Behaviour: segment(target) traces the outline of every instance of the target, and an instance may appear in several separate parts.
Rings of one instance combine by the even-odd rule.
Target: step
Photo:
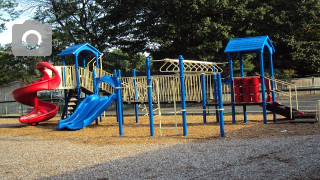
[[[68,111],[73,110],[73,112],[76,108],[71,106],[68,106],[68,110],[70,110]]]
[[[72,101],[70,102],[68,102],[68,106],[74,106],[75,105],[76,107],[77,103]]]
[[[296,119],[289,122],[291,123],[315,123],[318,121],[314,118],[300,118],[298,119]]]
[[[209,103],[217,103],[218,101],[219,100],[211,99],[206,99],[206,102]]]
[[[69,99],[69,102],[77,102],[78,101],[77,98],[75,98],[73,97]]]
[[[71,116],[73,113],[73,111],[68,111],[68,115]]]
[[[316,115],[314,114],[297,114],[299,115],[294,115],[294,118],[297,119],[315,119],[316,117]]]
[[[177,129],[174,127],[161,127],[162,131],[163,129],[166,130]]]

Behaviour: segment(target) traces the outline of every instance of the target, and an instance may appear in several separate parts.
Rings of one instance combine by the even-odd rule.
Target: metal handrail
[[[279,80],[278,79],[265,77],[269,82],[269,85],[271,81],[275,82],[275,86],[273,90],[270,85],[270,91],[272,91],[276,93],[283,94],[289,94],[289,98],[290,112],[290,118],[292,119],[292,112],[293,107],[292,102],[292,98],[293,94],[295,97],[296,107],[297,111],[299,109],[298,102],[297,88],[295,84],[289,83],[285,81]],[[285,92],[277,88],[279,84],[287,86],[287,88],[289,92]],[[294,92],[292,92],[292,89],[294,89]]]

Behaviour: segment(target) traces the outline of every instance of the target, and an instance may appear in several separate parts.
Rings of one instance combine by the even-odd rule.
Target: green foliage
[[[244,76],[249,76],[253,75],[251,74],[254,69],[255,69],[255,65],[251,62],[251,59],[255,56],[249,55],[245,56],[244,56],[242,61],[243,63]],[[240,69],[240,65],[239,61],[236,61],[233,63],[234,77],[239,77],[241,76]]]
[[[228,58],[223,51],[230,39],[235,38],[265,35],[269,35],[276,51],[273,56],[274,68],[279,69],[291,69],[286,76],[295,76],[300,77],[320,75],[320,0],[299,0],[295,1],[283,0],[263,0],[259,1],[249,0],[225,0],[221,1],[203,0],[159,0],[155,1],[143,0],[136,1],[86,0],[67,1],[45,0],[20,0],[21,4],[26,8],[25,12],[33,13],[32,18],[53,26],[53,53],[51,57],[46,57],[46,61],[52,62],[56,65],[61,64],[61,60],[56,55],[70,45],[87,42],[95,47],[105,54],[103,61],[103,68],[112,72],[113,69],[120,69],[127,72],[134,68],[138,70],[144,70],[144,57],[141,53],[148,52],[153,59],[176,58],[181,54],[187,59],[193,59],[218,62],[226,62]],[[259,60],[253,56],[245,60],[244,66],[248,74],[259,70]],[[0,0],[0,9],[15,16],[20,13],[13,10],[17,4],[13,1]],[[37,59],[25,57],[22,70],[31,73]],[[73,57],[66,57],[67,64],[74,64]],[[268,68],[268,58],[265,58],[266,68]],[[236,66],[238,59],[233,59]],[[5,18],[0,12],[0,18]],[[117,49],[110,53],[110,49]],[[4,28],[0,25],[0,31]],[[2,81],[6,81],[5,75]],[[11,66],[16,67],[18,63]]]
[[[108,52],[105,56],[104,54],[103,63],[103,69],[108,71],[109,72],[113,72],[114,69],[120,69],[122,73],[123,76],[124,74],[125,76],[126,72],[131,72],[132,69],[136,69],[137,72],[142,71],[140,70],[144,71],[145,67],[145,59],[146,57],[142,54],[138,54],[131,56],[127,53],[125,53],[121,50],[117,49],[115,49],[111,52]]]
[[[274,77],[277,79],[287,79],[293,78],[298,75],[296,73],[295,70],[291,69],[286,69],[281,72],[280,70],[276,69],[274,71]]]
[[[13,81],[19,81],[26,82],[27,84],[31,83],[35,79],[39,78],[40,74],[36,69],[35,66],[38,62],[43,61],[42,57],[16,57],[11,54],[11,46],[8,45],[4,47],[0,47],[0,86],[4,86]]]
[[[1,8],[0,15],[0,33],[4,31],[2,30],[6,30],[5,23],[5,22],[9,22],[9,21],[14,19],[18,17],[19,11],[18,11],[15,9],[17,6],[18,5],[15,0],[0,0],[0,10]]]

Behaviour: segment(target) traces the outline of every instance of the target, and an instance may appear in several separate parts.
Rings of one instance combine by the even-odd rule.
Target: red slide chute
[[[61,79],[58,72],[53,65],[47,62],[41,62],[36,65],[36,67],[43,75],[43,77],[39,79],[34,81],[30,84],[17,89],[12,92],[13,98],[18,102],[25,105],[35,107],[29,114],[21,116],[19,119],[20,122],[31,125],[37,125],[39,122],[48,120],[54,117],[58,112],[58,106],[52,103],[47,102],[43,101],[39,101],[37,97],[37,92],[44,90],[52,90],[57,88],[61,84]],[[52,72],[52,76],[51,78],[45,70],[49,68]]]

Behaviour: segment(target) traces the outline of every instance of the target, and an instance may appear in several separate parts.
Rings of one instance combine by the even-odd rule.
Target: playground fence
[[[282,80],[296,85],[297,89],[298,102],[299,102],[298,106],[299,110],[304,111],[316,111],[316,106],[317,100],[320,100],[320,77],[314,77],[310,78],[305,78]],[[13,99],[11,92],[16,89],[24,85],[20,82],[16,82],[7,87],[0,87],[0,115],[8,115],[17,114],[19,115],[27,113],[29,107],[18,103]],[[160,101],[166,100],[173,101],[173,97],[169,94],[173,91],[170,84],[167,85],[163,83],[167,81],[171,78],[178,78],[175,76],[169,75],[159,79],[160,97]],[[196,99],[196,102],[198,102],[198,97],[201,97],[201,90],[197,92],[193,92],[202,87],[193,86],[199,82],[192,84],[190,82],[190,89],[185,92],[191,92],[186,95],[188,101],[189,100]],[[212,88],[212,75],[206,75],[206,96],[211,99],[213,96]],[[67,78],[67,80],[62,82],[59,89],[70,89],[75,87],[74,83],[75,79],[71,78]],[[223,85],[223,101],[230,101],[230,91],[229,86]],[[288,105],[289,98],[278,92],[276,99],[281,103]],[[62,72],[65,68],[66,74],[71,74],[76,71],[74,71],[74,66],[66,66],[62,68],[62,65],[61,68],[56,68]],[[128,101],[134,102],[134,89],[132,90],[128,90],[128,95],[124,98]],[[136,89],[142,92],[139,93],[141,97],[138,97],[138,101],[145,101],[147,95],[141,87]],[[123,77],[122,80],[123,84],[128,84],[133,87],[133,77]],[[138,87],[146,84],[144,77],[137,77],[137,82],[136,87]],[[248,107],[248,112],[261,112],[261,107],[257,106]],[[278,84],[276,87],[284,92],[290,91],[283,85]],[[174,85],[176,88],[177,94],[180,92],[179,88],[180,81],[176,79]],[[201,104],[194,103],[188,105],[189,109],[188,113],[189,112],[193,112],[191,110],[193,106],[201,106]],[[192,77],[187,77],[191,79],[193,78],[196,81],[200,81],[200,78],[195,76],[201,76],[193,74]],[[225,105],[225,113],[229,113],[231,110]],[[132,108],[132,105],[126,105],[125,109]],[[181,97],[177,95],[176,98],[176,102]],[[293,103],[293,108],[296,108],[295,103]],[[241,112],[242,110],[240,106],[238,111]],[[69,77],[76,77],[74,76],[66,76]],[[68,86],[64,86],[65,83]],[[64,97],[63,93],[61,97]],[[165,106],[171,106],[169,104]],[[155,94],[152,95],[155,97]]]

